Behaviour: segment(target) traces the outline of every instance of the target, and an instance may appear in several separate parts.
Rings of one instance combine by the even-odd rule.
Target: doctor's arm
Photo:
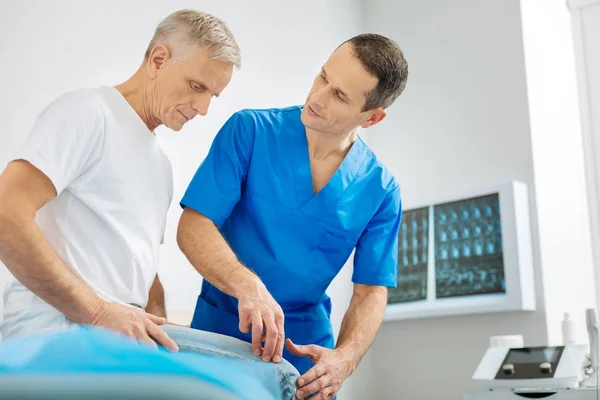
[[[352,298],[349,307],[344,316],[342,323],[336,348],[340,353],[344,355],[343,359],[349,362],[350,374],[354,371],[365,354],[373,342],[380,327],[383,321],[387,302],[387,288],[382,286],[375,286],[355,284]]]
[[[387,302],[387,288],[382,286],[375,286],[355,284],[352,299],[343,319],[336,348],[332,350],[317,345],[297,345],[288,340],[288,347],[294,355],[309,357],[316,365],[299,378],[297,382],[299,389],[297,393],[297,398],[304,398],[310,394],[317,393],[316,398],[328,399],[336,395],[345,380],[353,373],[373,342],[382,323]]]
[[[209,153],[196,172],[181,202],[184,209],[179,224],[177,235],[179,247],[193,266],[204,278],[218,289],[238,300],[239,320],[239,328],[242,333],[252,332],[252,349],[254,354],[261,355],[263,360],[279,362],[282,357],[284,342],[284,316],[282,310],[259,278],[238,260],[237,256],[221,234],[218,227],[224,223],[241,198],[242,190],[247,178],[255,135],[255,125],[251,115],[235,113],[224,125],[215,137]],[[264,341],[264,350],[260,345]]]
[[[299,356],[310,357],[316,365],[298,379],[299,390],[297,397],[302,398],[317,392],[316,398],[329,398],[337,393],[345,379],[354,371],[374,340],[383,320],[387,301],[387,287],[395,287],[397,283],[397,258],[398,234],[401,222],[402,210],[399,186],[395,185],[386,191],[384,198],[378,210],[372,218],[357,243],[354,261],[354,271],[352,279],[354,283],[354,290],[350,305],[344,316],[336,348],[332,350],[313,345],[298,346],[288,341],[287,345],[291,352]]]
[[[246,332],[252,331],[252,348],[255,355],[262,355],[263,361],[281,362],[284,343],[284,318],[282,309],[272,297],[260,279],[240,262],[213,222],[202,214],[190,208],[185,208],[180,219],[177,236],[179,246],[190,262],[203,277],[220,290],[238,299],[240,322],[239,331]],[[263,339],[263,326],[266,330],[265,345],[261,350],[261,343]]]

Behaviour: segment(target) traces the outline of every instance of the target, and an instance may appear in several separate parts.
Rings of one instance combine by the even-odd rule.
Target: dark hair
[[[371,92],[367,94],[364,111],[374,109],[380,107],[386,108],[392,105],[401,94],[405,88],[408,76],[408,65],[400,48],[394,41],[384,36],[376,34],[360,34],[348,40],[342,44],[349,43],[352,45],[352,51],[361,63],[367,72],[378,78],[378,84]]]

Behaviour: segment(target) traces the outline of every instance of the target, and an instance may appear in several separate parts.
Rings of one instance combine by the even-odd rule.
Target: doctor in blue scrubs
[[[303,374],[298,380],[297,397],[333,398],[346,378],[353,372],[373,341],[382,322],[387,301],[387,287],[395,287],[397,282],[397,237],[402,214],[399,183],[358,135],[358,127],[367,128],[383,121],[388,108],[403,91],[407,80],[407,64],[402,52],[395,42],[381,35],[363,34],[346,41],[334,51],[317,75],[304,105],[280,109],[246,110],[235,113],[218,132],[208,155],[198,169],[180,203],[184,208],[178,230],[178,243],[187,258],[204,278],[191,327],[236,337],[252,343],[253,351],[265,361],[280,362],[282,355]],[[326,289],[354,250],[353,295],[342,324],[338,341],[334,343],[330,319],[331,305]]]

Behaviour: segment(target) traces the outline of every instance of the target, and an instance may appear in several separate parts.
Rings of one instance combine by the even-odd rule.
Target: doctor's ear
[[[380,122],[385,118],[387,114],[385,110],[381,107],[377,108],[368,112],[371,114],[369,118],[360,125],[363,128],[367,128],[376,124]]]

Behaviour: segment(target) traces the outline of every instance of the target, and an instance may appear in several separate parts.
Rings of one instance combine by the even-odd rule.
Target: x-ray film
[[[444,298],[485,294],[504,293],[506,289],[505,283],[499,198],[498,194],[489,195],[441,204],[434,206],[434,234],[436,298]]]

